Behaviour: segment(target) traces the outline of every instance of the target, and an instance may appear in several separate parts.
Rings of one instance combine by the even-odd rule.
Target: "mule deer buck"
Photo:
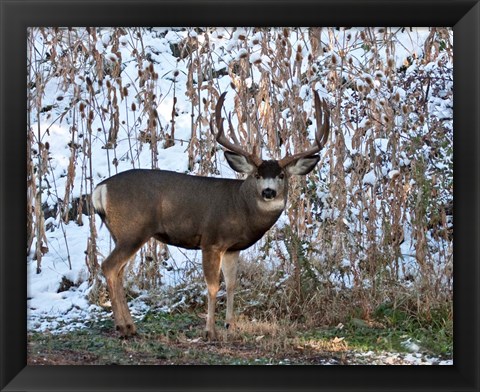
[[[290,175],[305,175],[314,169],[320,158],[317,154],[326,143],[329,132],[329,111],[325,102],[321,102],[318,93],[314,91],[317,130],[315,135],[316,145],[306,151],[277,160],[265,160],[243,149],[234,135],[231,122],[229,122],[233,143],[225,137],[221,113],[226,92],[221,95],[216,105],[215,116],[217,130],[216,139],[219,144],[226,148],[225,155],[227,162],[234,171],[248,175],[245,180],[202,177],[161,170],[134,169],[117,174],[101,182],[95,189],[92,196],[94,208],[108,228],[115,243],[115,248],[102,264],[102,270],[106,279],[116,327],[121,336],[129,337],[137,332],[128,308],[123,286],[124,269],[128,261],[146,241],[152,237],[164,243],[184,248],[201,250],[204,275],[208,291],[208,310],[205,334],[210,340],[217,339],[214,322],[216,298],[220,282],[220,270],[223,272],[227,293],[225,327],[229,327],[234,322],[233,301],[239,253],[254,244],[273,226],[286,206],[288,182]]]

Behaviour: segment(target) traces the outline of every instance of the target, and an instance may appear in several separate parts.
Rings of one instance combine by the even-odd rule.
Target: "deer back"
[[[99,184],[95,190],[93,200],[95,208],[109,229],[115,240],[141,242],[152,236],[166,243],[191,249],[198,249],[210,246],[216,246],[230,250],[238,250],[246,248],[258,240],[275,222],[283,209],[284,202],[282,208],[266,214],[259,210],[260,198],[256,197],[256,183],[252,179],[242,180],[226,179],[195,176],[160,170],[133,169],[113,176]]]

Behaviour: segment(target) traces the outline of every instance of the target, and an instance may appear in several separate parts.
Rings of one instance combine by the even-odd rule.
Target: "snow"
[[[408,339],[400,343],[410,352],[418,353],[419,352],[421,348],[418,343],[414,341],[410,338],[408,338]]]
[[[391,180],[392,179],[398,176],[399,174],[400,176],[400,171],[398,170],[391,170],[388,172],[388,176]]]
[[[376,177],[374,170],[370,170],[363,178],[363,184],[366,184],[374,186],[377,180]]]
[[[247,50],[242,48],[243,49],[238,50],[236,57],[237,60],[248,58],[248,52]]]

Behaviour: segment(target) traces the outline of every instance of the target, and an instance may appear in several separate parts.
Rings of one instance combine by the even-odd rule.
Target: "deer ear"
[[[246,157],[236,153],[229,151],[225,151],[224,154],[227,161],[230,167],[237,172],[241,173],[250,174],[257,170],[256,166],[252,163]]]
[[[288,165],[286,169],[289,174],[294,175],[305,175],[312,171],[315,166],[318,162],[320,158],[318,155],[312,155],[307,157],[301,158],[295,161]]]

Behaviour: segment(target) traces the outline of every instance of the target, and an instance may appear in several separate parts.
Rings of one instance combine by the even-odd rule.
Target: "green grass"
[[[425,318],[414,318],[406,312],[387,305],[378,308],[372,320],[368,321],[352,318],[341,327],[308,328],[302,324],[253,322],[247,317],[240,318],[239,327],[236,331],[227,333],[217,324],[220,335],[219,342],[212,343],[203,341],[202,336],[205,320],[194,312],[172,313],[149,312],[137,323],[138,335],[129,339],[120,339],[116,334],[111,320],[93,322],[85,329],[64,333],[33,332],[28,334],[28,364],[137,364],[222,364],[237,365],[285,363],[287,357],[290,364],[314,364],[330,358],[339,363],[351,363],[356,361],[352,352],[408,352],[409,348],[402,343],[409,339],[419,346],[419,352],[441,358],[451,358],[453,351],[453,327],[447,311],[433,311]]]
[[[127,364],[147,362],[166,362],[177,359],[181,354],[177,348],[168,344],[173,334],[182,333],[180,328],[187,324],[191,315],[183,315],[173,316],[159,313],[156,317],[146,314],[144,321],[137,323],[139,327],[139,336],[129,339],[119,339],[114,332],[113,322],[109,320],[93,323],[86,329],[61,334],[41,333],[33,333],[29,335],[29,355],[48,357],[66,355],[71,352],[77,354],[79,358],[83,357],[96,363],[107,364]],[[66,357],[66,361],[75,361],[75,358]]]
[[[150,312],[146,314],[142,320],[137,323],[138,335],[128,339],[119,339],[115,333],[113,322],[109,320],[93,323],[86,329],[58,334],[33,332],[28,335],[28,347],[29,363],[34,364],[105,364],[109,365],[148,364],[228,364],[232,365],[265,364],[275,363],[270,354],[260,355],[247,344],[242,352],[237,350],[235,344],[215,343],[204,342],[201,338],[205,321],[194,313],[170,314]]]
[[[448,312],[448,308],[432,310],[428,315],[414,317],[402,309],[393,309],[389,304],[380,306],[375,313],[374,319],[368,322],[353,317],[341,328],[327,328],[314,331],[308,331],[300,337],[304,340],[318,339],[326,342],[336,338],[342,338],[347,347],[355,350],[381,352],[379,351],[402,352],[411,352],[411,348],[404,342],[409,341],[413,342],[419,347],[419,351],[433,356],[446,357],[453,357],[453,322]]]

